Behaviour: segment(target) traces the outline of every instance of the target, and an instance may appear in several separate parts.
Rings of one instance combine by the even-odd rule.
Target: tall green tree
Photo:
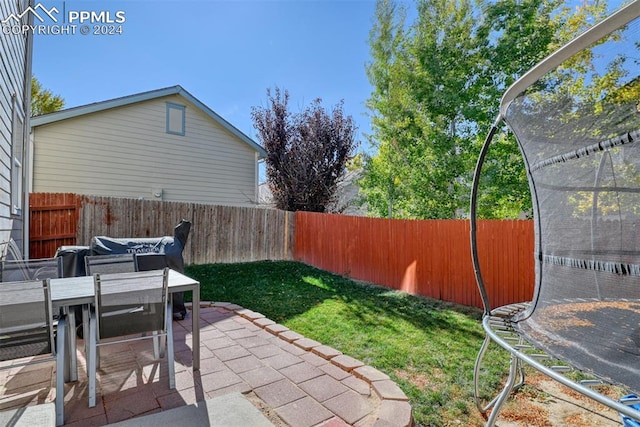
[[[510,84],[543,58],[606,16],[606,2],[585,2],[579,6],[570,7],[559,1],[523,2],[505,0],[491,5],[487,10],[487,17],[479,31],[480,36],[490,41],[490,34],[501,34],[492,43],[488,43],[482,56],[488,58],[491,65],[483,78],[486,83],[484,92],[491,95],[486,99],[493,99],[496,107],[502,93]],[[505,132],[495,138],[485,163],[480,187],[482,191],[478,203],[478,213],[485,218],[515,217],[530,210],[530,196],[523,161],[513,135]],[[585,50],[577,58],[562,65],[552,79],[557,87],[549,91],[562,98],[567,93],[575,95],[582,92],[598,96],[601,92],[593,87],[583,88],[584,80],[577,76],[584,75],[591,67],[590,50]],[[548,113],[553,110],[542,101],[537,109],[539,116],[531,118],[531,122],[549,125],[549,120],[558,119]],[[514,52],[519,61],[512,61]],[[609,73],[605,80],[609,80],[613,76]]]
[[[370,32],[371,54],[373,59],[367,66],[367,75],[374,89],[367,104],[370,111],[374,135],[369,141],[378,153],[374,158],[365,154],[364,163],[365,173],[360,186],[363,200],[367,201],[368,209],[380,216],[394,217],[394,213],[401,212],[405,209],[400,204],[406,200],[402,183],[405,179],[404,174],[406,168],[399,150],[394,149],[396,125],[403,118],[404,92],[398,84],[397,74],[403,70],[401,45],[405,39],[404,29],[405,13],[404,9],[392,0],[381,0],[376,3],[376,19]]]
[[[450,218],[467,215],[473,169],[483,138],[496,117],[501,95],[510,84],[555,48],[578,33],[597,12],[591,4],[568,10],[560,0],[502,0],[495,2],[482,0],[418,0],[417,18],[410,26],[404,23],[406,12],[392,0],[378,0],[375,20],[370,36],[371,61],[367,66],[367,74],[374,89],[368,102],[372,118],[371,144],[377,151],[365,161],[365,174],[361,183],[362,195],[373,215],[415,218]],[[483,173],[479,210],[482,217],[515,217],[528,210],[531,203],[525,171],[519,150],[512,136],[503,133],[496,138]]]
[[[472,171],[484,136],[498,112],[499,102],[503,92],[518,78],[555,48],[556,35],[563,25],[562,14],[554,18],[554,13],[563,2],[555,0],[536,0],[524,2],[513,0],[503,0],[498,2],[488,4],[483,9],[484,13],[482,21],[478,26],[477,36],[482,66],[477,69],[478,91],[481,95],[478,101],[480,108],[487,113],[479,123],[479,129],[483,130],[476,140],[468,165],[468,171]],[[531,211],[531,202],[525,168],[520,151],[513,135],[504,132],[497,135],[494,139],[483,168],[478,205],[478,214],[485,218],[514,218]],[[466,175],[465,182],[471,185],[471,175]]]
[[[61,96],[53,94],[50,90],[44,88],[34,75],[31,82],[31,116],[37,116],[61,110],[64,106],[64,100]]]
[[[377,4],[377,21],[370,35],[371,49],[373,61],[368,65],[368,75],[375,89],[368,104],[373,113],[373,144],[379,151],[367,164],[362,189],[369,206],[377,215],[403,217],[452,217],[456,214],[459,182],[455,179],[465,168],[460,155],[466,151],[468,143],[463,136],[469,131],[462,111],[471,95],[464,69],[472,67],[476,60],[472,42],[474,15],[470,2],[466,0],[454,2],[446,0],[421,1],[418,5],[418,17],[416,23],[405,31],[402,11],[392,1],[386,0]],[[386,191],[388,199],[386,205],[382,198]]]

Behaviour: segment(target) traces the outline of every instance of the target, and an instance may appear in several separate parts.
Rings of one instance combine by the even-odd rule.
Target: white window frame
[[[170,102],[166,102],[166,133],[174,135],[184,136],[186,128],[186,106]],[[175,114],[177,114],[180,121],[179,125],[176,127],[173,123],[172,118],[176,118]]]
[[[11,180],[10,184],[11,192],[11,214],[17,216],[22,216],[22,204],[24,199],[23,192],[23,188],[24,176],[23,178],[24,164],[25,130],[25,116],[17,97],[14,94],[13,101],[11,159]]]

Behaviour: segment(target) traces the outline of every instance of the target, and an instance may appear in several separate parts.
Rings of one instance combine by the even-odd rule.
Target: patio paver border
[[[413,425],[412,408],[405,393],[385,374],[377,369],[339,351],[331,347],[305,337],[283,325],[276,323],[262,314],[232,303],[203,301],[200,305],[201,308],[215,307],[228,310],[251,322],[255,325],[288,343],[292,344],[308,353],[309,355],[319,357],[331,363],[332,366],[365,382],[369,388],[380,400],[378,408],[365,419],[360,421],[357,425],[377,425],[409,427]],[[191,303],[186,303],[187,309],[192,309]],[[331,423],[336,421],[332,418]]]

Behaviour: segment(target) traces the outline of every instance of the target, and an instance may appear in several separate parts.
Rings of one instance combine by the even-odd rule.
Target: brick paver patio
[[[88,408],[87,382],[84,355],[79,352],[79,381],[65,385],[65,421],[67,426],[99,426],[198,402],[233,392],[241,392],[277,426],[289,425],[294,427],[317,426],[408,426],[412,424],[411,406],[402,390],[382,372],[332,348],[307,338],[254,312],[230,303],[203,303],[200,313],[201,337],[201,369],[194,373],[191,367],[191,320],[174,321],[174,336],[176,365],[176,390],[168,390],[166,361],[154,361],[150,341],[108,346],[101,349],[101,365],[98,375],[98,399],[95,408]],[[54,401],[55,395],[55,363],[47,363],[0,371],[0,410]],[[84,348],[80,341],[77,348]]]

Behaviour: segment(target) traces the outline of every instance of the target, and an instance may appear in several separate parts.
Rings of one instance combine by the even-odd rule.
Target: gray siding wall
[[[256,152],[180,95],[173,95],[39,126],[33,130],[34,147],[32,192],[69,192],[89,195],[243,206],[255,205],[257,179]],[[185,136],[166,133],[166,102],[185,106]],[[162,190],[162,198],[153,196],[154,190]]]
[[[21,110],[25,126],[28,121],[30,107],[25,100],[25,76],[28,68],[27,57],[28,53],[29,36],[25,35],[4,34],[4,32],[0,32],[0,251],[4,251],[4,244],[12,234],[14,238],[22,247],[22,216],[12,216],[11,201],[11,190],[12,143],[14,100],[17,100],[17,108]],[[0,0],[0,19],[4,19],[13,13],[18,13],[18,3],[27,6],[27,1],[5,0]]]

